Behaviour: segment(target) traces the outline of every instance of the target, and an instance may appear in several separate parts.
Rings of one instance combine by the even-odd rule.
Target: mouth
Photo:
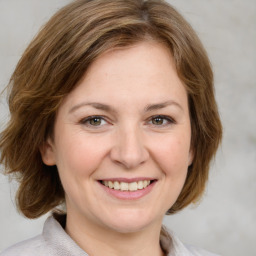
[[[124,191],[135,192],[139,190],[143,190],[150,186],[152,184],[156,182],[156,180],[144,179],[145,180],[133,181],[129,182],[116,180],[100,180],[99,182],[106,187],[113,190],[120,191]]]

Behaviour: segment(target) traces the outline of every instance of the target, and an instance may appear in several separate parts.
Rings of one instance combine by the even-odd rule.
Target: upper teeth
[[[137,191],[138,189],[142,189],[147,187],[150,183],[150,180],[146,180],[142,181],[128,183],[126,182],[110,181],[103,181],[102,183],[106,186],[112,189],[124,191]]]

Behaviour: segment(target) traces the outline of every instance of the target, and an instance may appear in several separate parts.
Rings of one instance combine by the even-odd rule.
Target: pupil
[[[159,125],[163,124],[163,118],[159,117],[153,119],[153,124]]]
[[[93,125],[100,125],[101,123],[101,119],[99,118],[94,118],[90,120],[90,124]]]

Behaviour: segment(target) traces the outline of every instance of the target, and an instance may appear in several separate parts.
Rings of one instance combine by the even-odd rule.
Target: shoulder
[[[165,229],[162,229],[161,243],[162,247],[167,253],[168,256],[181,256],[179,255],[186,256],[221,256],[216,254],[212,253],[200,248],[182,243],[178,237],[172,232]]]
[[[47,246],[45,246],[43,237],[41,235],[25,241],[24,241],[12,246],[1,253],[0,252],[0,256],[32,256],[39,255],[37,256],[46,255],[47,252],[46,251]]]
[[[209,252],[201,248],[195,247],[191,245],[185,245],[185,246],[188,250],[193,256],[220,256],[220,255]]]
[[[66,256],[74,255],[79,256],[88,256],[68,235],[64,230],[62,221],[66,220],[60,216],[56,219],[55,217],[51,216],[45,221],[44,228],[42,234],[36,237],[17,244],[11,247],[0,254],[0,256],[53,256],[57,255]]]

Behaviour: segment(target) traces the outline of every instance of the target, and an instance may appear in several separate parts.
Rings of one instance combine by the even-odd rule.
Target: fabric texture
[[[60,223],[60,219],[58,222],[52,215],[46,220],[42,234],[33,238],[17,244],[0,253],[0,256],[66,256],[90,256],[80,248],[71,238],[65,231]],[[170,233],[169,235],[165,236],[161,236],[161,240],[160,240],[163,250],[167,252],[167,256],[219,256],[204,250],[190,246],[184,245],[174,234]]]

